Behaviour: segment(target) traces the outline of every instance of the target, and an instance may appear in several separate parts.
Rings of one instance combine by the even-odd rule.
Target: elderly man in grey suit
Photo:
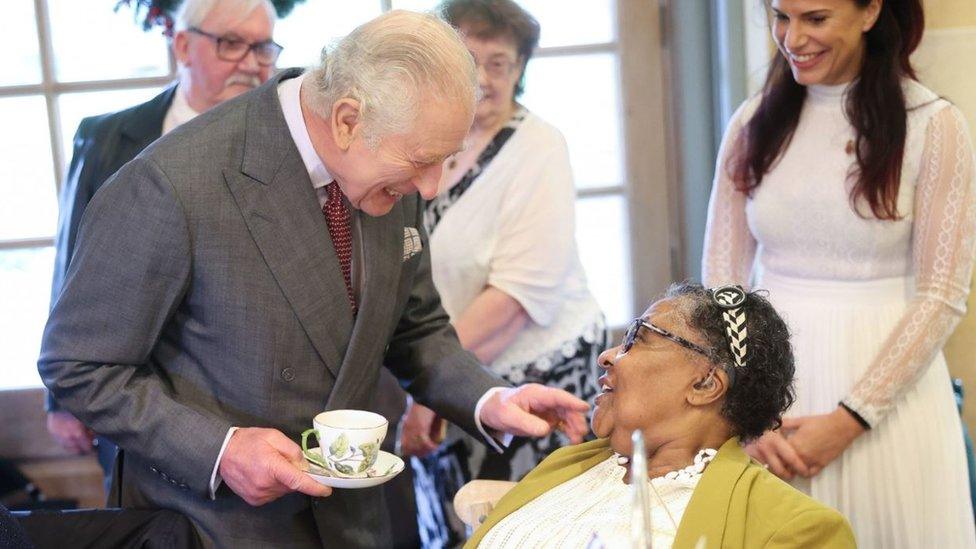
[[[559,425],[577,440],[585,431],[585,403],[561,391],[533,385],[507,389],[460,346],[432,284],[419,198],[434,196],[444,158],[460,149],[473,115],[477,74],[473,61],[454,31],[433,16],[393,11],[359,27],[327,53],[313,72],[285,71],[260,88],[213,109],[158,140],[114,176],[91,202],[62,292],[46,325],[39,364],[42,379],[62,405],[127,451],[119,481],[123,505],[178,509],[195,521],[206,542],[227,547],[379,547],[391,544],[380,488],[332,491],[303,474],[297,438],[321,409],[370,408],[381,363],[388,365],[415,399],[492,444],[510,434],[540,436]]]

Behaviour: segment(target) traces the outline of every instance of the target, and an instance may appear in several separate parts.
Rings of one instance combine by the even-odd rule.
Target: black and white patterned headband
[[[721,308],[726,329],[726,338],[736,366],[740,368],[745,366],[747,361],[747,341],[746,314],[742,307],[745,302],[747,295],[741,286],[735,285],[730,285],[710,289],[712,300]]]

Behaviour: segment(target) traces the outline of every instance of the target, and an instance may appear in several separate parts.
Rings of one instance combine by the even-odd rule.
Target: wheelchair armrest
[[[456,493],[453,503],[456,514],[466,525],[476,528],[480,525],[502,497],[515,486],[516,482],[485,480],[474,480],[466,484]]]

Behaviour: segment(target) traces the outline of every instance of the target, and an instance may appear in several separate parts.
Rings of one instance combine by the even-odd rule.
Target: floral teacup
[[[360,410],[333,410],[318,414],[313,420],[313,428],[303,432],[301,443],[304,454],[309,461],[327,469],[337,476],[349,478],[362,478],[367,476],[367,472],[375,463],[388,428],[388,421],[382,416],[372,412]],[[308,448],[308,438],[312,434],[319,441],[319,448]]]

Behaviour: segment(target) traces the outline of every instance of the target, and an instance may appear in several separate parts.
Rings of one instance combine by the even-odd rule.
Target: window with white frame
[[[36,365],[42,331],[49,307],[54,253],[53,242],[58,213],[57,194],[71,152],[71,140],[82,117],[123,109],[152,97],[172,79],[173,69],[165,38],[157,31],[143,32],[129,10],[112,11],[113,2],[101,0],[16,0],[5,3],[4,34],[15,46],[10,61],[0,75],[0,156],[0,303],[0,389],[40,386]]]
[[[16,0],[6,7],[5,35],[18,46],[4,71],[0,72],[0,117],[5,123],[0,135],[0,179],[3,191],[0,207],[0,360],[0,389],[39,386],[36,361],[49,305],[58,189],[71,153],[72,135],[83,117],[123,109],[151,98],[173,79],[174,65],[160,30],[143,31],[130,9],[111,10],[114,2],[102,0]],[[626,167],[623,157],[623,120],[616,0],[520,0],[521,4],[541,22],[541,45],[528,66],[522,103],[562,131],[568,140],[577,186],[577,238],[590,285],[614,327],[630,320],[633,312]],[[392,8],[427,10],[437,5],[435,0],[306,0],[275,26],[275,39],[285,47],[277,65],[281,67],[314,65],[322,47],[375,16]]]

